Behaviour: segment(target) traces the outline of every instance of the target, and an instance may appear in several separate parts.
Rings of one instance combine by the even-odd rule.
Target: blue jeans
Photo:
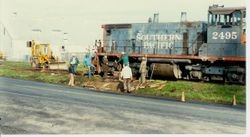
[[[69,66],[72,68],[70,68],[71,70],[70,74],[71,73],[76,74],[77,67],[78,66],[74,64],[73,66],[73,64]]]
[[[92,77],[91,76],[91,71],[90,67],[92,66],[88,66],[88,78]]]
[[[92,71],[93,71],[93,73],[94,73],[96,69],[94,65],[92,64],[90,65],[88,65],[88,78],[90,78],[92,76]],[[94,69],[95,70],[90,70],[92,69],[90,68]]]
[[[76,74],[77,65],[73,64],[75,65],[72,65],[74,74]]]

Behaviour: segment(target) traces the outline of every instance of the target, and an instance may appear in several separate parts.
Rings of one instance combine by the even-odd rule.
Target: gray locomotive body
[[[211,6],[208,11],[208,22],[199,21],[191,22],[183,21],[179,22],[159,23],[157,14],[155,15],[154,20],[146,23],[120,24],[110,24],[102,25],[103,31],[103,41],[102,50],[98,50],[97,56],[101,62],[104,55],[108,56],[110,67],[120,56],[121,52],[126,52],[129,56],[130,65],[135,75],[137,76],[141,58],[146,55],[147,57],[147,61],[149,77],[174,78],[177,79],[212,80],[216,80],[227,81],[233,83],[245,83],[245,53],[246,47],[243,38],[245,35],[245,13],[246,15],[245,8],[240,7],[236,8],[227,8],[216,6]]]

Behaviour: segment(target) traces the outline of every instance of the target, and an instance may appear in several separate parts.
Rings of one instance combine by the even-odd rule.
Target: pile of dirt
[[[108,77],[110,78],[103,78],[99,79],[92,81],[94,80],[86,80],[82,82],[81,86],[87,88],[94,89],[100,91],[108,91],[119,92],[123,91],[123,83],[122,81],[118,79],[113,77]],[[137,80],[133,80],[131,83],[131,91],[134,91],[138,89],[139,88],[138,84],[139,86],[139,81]]]

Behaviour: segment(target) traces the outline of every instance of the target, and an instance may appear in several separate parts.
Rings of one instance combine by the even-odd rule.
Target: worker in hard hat
[[[85,58],[83,60],[83,65],[87,66],[88,68],[88,78],[89,78],[93,75],[91,73],[92,69],[95,69],[95,67],[92,63],[92,59],[93,55],[91,53],[87,53],[85,56]]]
[[[69,63],[69,70],[70,76],[69,74],[70,79],[68,85],[70,86],[74,86],[74,76],[75,76],[77,71],[77,67],[79,63],[79,61],[75,54],[72,54],[72,56]]]
[[[116,52],[116,50],[117,46],[116,48],[117,44],[116,41],[113,40],[112,43],[111,49],[111,53]]]
[[[120,63],[122,62],[123,66],[124,67],[126,63],[129,67],[129,58],[127,53],[123,52],[121,52],[121,56],[117,62]]]
[[[142,59],[139,70],[140,76],[139,81],[139,85],[141,85],[145,83],[146,82],[147,68],[147,56],[143,56],[145,57],[142,57]]]
[[[130,84],[133,79],[132,74],[132,72],[131,68],[127,65],[129,64],[125,64],[121,72],[121,78],[123,81],[124,92],[126,92],[130,93],[131,91]]]
[[[107,77],[107,76],[109,69],[109,62],[106,54],[102,59],[102,63],[101,64],[103,71],[104,75],[103,73],[103,77]]]

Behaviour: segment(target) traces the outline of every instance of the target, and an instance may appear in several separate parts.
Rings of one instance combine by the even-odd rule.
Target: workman
[[[85,57],[83,61],[83,65],[87,66],[88,68],[88,78],[92,77],[91,76],[91,67],[95,68],[93,64],[92,63],[92,57],[93,57],[91,53],[87,53],[85,56]]]
[[[122,70],[120,76],[121,74],[121,77],[123,81],[124,92],[126,92],[130,93],[130,84],[133,79],[132,75],[132,71],[130,67],[129,68],[128,64],[125,64],[125,65]]]
[[[117,45],[116,40],[115,42],[113,39],[111,49],[111,53],[117,52],[116,51],[117,46],[116,48]]]
[[[109,70],[109,66],[107,65],[109,64],[108,60],[107,55],[105,55],[102,60],[102,63],[101,63],[104,75],[103,73],[103,77],[107,77],[107,74]]]
[[[139,71],[140,75],[139,82],[140,85],[144,84],[146,82],[147,68],[147,56],[143,56],[145,57],[142,57],[142,61],[140,65]]]
[[[124,67],[126,63],[129,67],[129,58],[127,53],[123,52],[121,52],[122,55],[121,56],[117,62],[120,63],[122,62],[123,63],[123,67]]]
[[[75,54],[72,54],[72,57],[71,57],[69,65],[70,65],[69,68],[69,75],[70,79],[68,85],[70,86],[74,86],[74,75],[76,75],[77,65],[78,67],[79,61]]]

